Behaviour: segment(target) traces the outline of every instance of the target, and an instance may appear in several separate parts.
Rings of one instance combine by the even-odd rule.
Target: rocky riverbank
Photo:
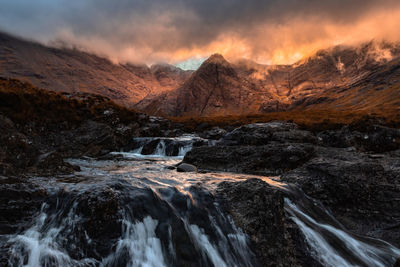
[[[113,151],[118,151],[128,144],[134,136],[173,136],[182,133],[181,127],[161,118],[152,117],[118,106],[108,98],[96,95],[82,93],[72,94],[51,92],[42,90],[17,80],[0,78],[0,148],[0,175],[20,175],[24,173],[47,175],[53,175],[59,173],[71,173],[77,169],[64,161],[65,158],[86,156],[97,157]]]
[[[383,239],[398,247],[400,246],[400,215],[398,207],[400,203],[400,130],[376,125],[349,125],[337,130],[318,132],[301,130],[294,123],[275,122],[269,123],[246,125],[229,132],[219,139],[214,147],[202,147],[194,148],[186,154],[183,162],[191,164],[204,171],[225,171],[266,175],[279,175],[282,181],[298,186],[307,195],[319,201],[335,216],[344,227],[357,234]],[[282,198],[276,191],[254,181],[248,181],[246,186],[240,184],[220,186],[223,193],[231,192],[228,197],[228,208],[235,216],[236,221],[252,238],[259,248],[268,249],[260,235],[265,237],[269,234],[260,234],[265,230],[266,218],[270,218],[269,222],[274,222],[269,228],[279,227],[269,233],[274,233],[269,245],[281,235],[285,240],[276,243],[295,242],[284,230],[285,217],[278,213],[283,211]],[[294,255],[294,250],[286,252],[275,244],[274,248],[287,255]],[[269,254],[265,252],[258,251],[261,258]],[[269,197],[274,200],[264,203]],[[258,188],[253,191],[248,191],[253,187]],[[262,217],[257,217],[257,213],[262,213]],[[285,248],[297,247],[289,245]],[[285,260],[290,261],[289,256]],[[259,194],[260,189],[263,193]]]

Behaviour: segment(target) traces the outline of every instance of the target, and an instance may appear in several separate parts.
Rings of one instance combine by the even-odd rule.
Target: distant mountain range
[[[229,62],[220,55],[216,54],[207,59],[196,71],[185,71],[171,65],[163,64],[150,66],[126,64],[115,64],[104,58],[76,50],[51,48],[4,34],[0,34],[0,75],[29,81],[35,85],[49,90],[73,92],[82,91],[106,96],[119,103],[155,115],[180,116],[206,116],[259,113],[299,109],[310,109],[361,110],[373,112],[389,109],[400,110],[400,44],[373,41],[355,47],[349,46],[338,46],[319,51],[313,56],[292,65],[263,65],[247,60]]]

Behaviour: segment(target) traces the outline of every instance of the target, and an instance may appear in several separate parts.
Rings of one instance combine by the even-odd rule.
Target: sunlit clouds
[[[123,0],[113,1],[97,0],[75,1],[57,0],[58,5],[51,4],[49,8],[50,15],[46,16],[46,1],[10,0],[0,4],[0,26],[2,30],[53,45],[73,46],[108,57],[115,62],[151,63],[164,62],[175,64],[187,61],[195,64],[214,53],[220,53],[230,60],[245,58],[261,63],[272,64],[282,64],[293,63],[321,49],[340,44],[356,44],[374,39],[379,40],[400,41],[400,4],[395,1],[354,0],[322,1],[311,0],[295,1],[288,0],[278,1],[218,1],[200,0],[188,1],[131,1]],[[19,9],[28,9],[32,4],[37,4],[33,10],[36,14],[22,14]]]

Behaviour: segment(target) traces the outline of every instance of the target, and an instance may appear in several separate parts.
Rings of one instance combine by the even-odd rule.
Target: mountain
[[[321,108],[346,109],[381,108],[396,107],[385,104],[384,100],[392,99],[391,103],[397,103],[398,91],[393,87],[400,76],[396,70],[399,65],[400,45],[373,41],[356,47],[346,46],[338,46],[328,49],[319,51],[313,56],[292,65],[263,65],[247,60],[230,63],[220,55],[213,55],[181,86],[176,89],[154,97],[146,97],[136,105],[137,108],[153,114],[176,116],[202,116],[243,114],[289,110],[299,108],[310,108],[315,105]],[[378,94],[372,89],[377,87],[382,91]],[[365,101],[371,103],[366,106]]]
[[[237,72],[234,66],[228,62],[220,54],[215,54],[205,61],[195,73],[180,87],[175,90],[158,96],[154,98],[146,99],[138,103],[137,107],[154,114],[164,114],[176,116],[187,115],[224,115],[232,113],[244,113],[249,109],[253,109],[260,105],[260,101],[264,101],[274,98],[269,91],[262,91],[246,77]]]
[[[94,93],[105,96],[121,104],[129,106],[149,95],[155,95],[179,87],[190,75],[192,71],[184,71],[172,65],[162,64],[152,66],[127,64],[115,64],[104,58],[74,49],[66,49],[52,48],[33,42],[17,38],[0,32],[0,76],[14,78],[27,81],[36,86],[53,91]]]
[[[38,87],[53,91],[74,93],[78,92],[99,94],[105,96],[118,103],[153,115],[176,116],[205,116],[250,114],[301,109],[361,110],[371,112],[384,109],[396,109],[398,104],[400,74],[398,70],[400,63],[400,44],[373,41],[356,46],[337,46],[319,51],[310,57],[291,65],[262,65],[249,60],[241,60],[234,62],[229,62],[218,54],[213,55],[195,71],[185,71],[169,64],[157,64],[152,66],[129,64],[116,64],[102,57],[74,49],[53,48],[0,33],[0,76],[28,81]]]

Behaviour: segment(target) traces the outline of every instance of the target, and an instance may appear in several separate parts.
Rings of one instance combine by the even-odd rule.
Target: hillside
[[[40,44],[13,37],[0,32],[0,76],[14,78],[28,81],[34,85],[49,90],[60,92],[83,92],[103,95],[121,104],[128,106],[137,102],[149,95],[155,95],[176,88],[185,81],[191,72],[182,70],[171,65],[161,64],[152,66],[127,64],[115,64],[104,58],[74,49],[62,49],[46,47]]]

